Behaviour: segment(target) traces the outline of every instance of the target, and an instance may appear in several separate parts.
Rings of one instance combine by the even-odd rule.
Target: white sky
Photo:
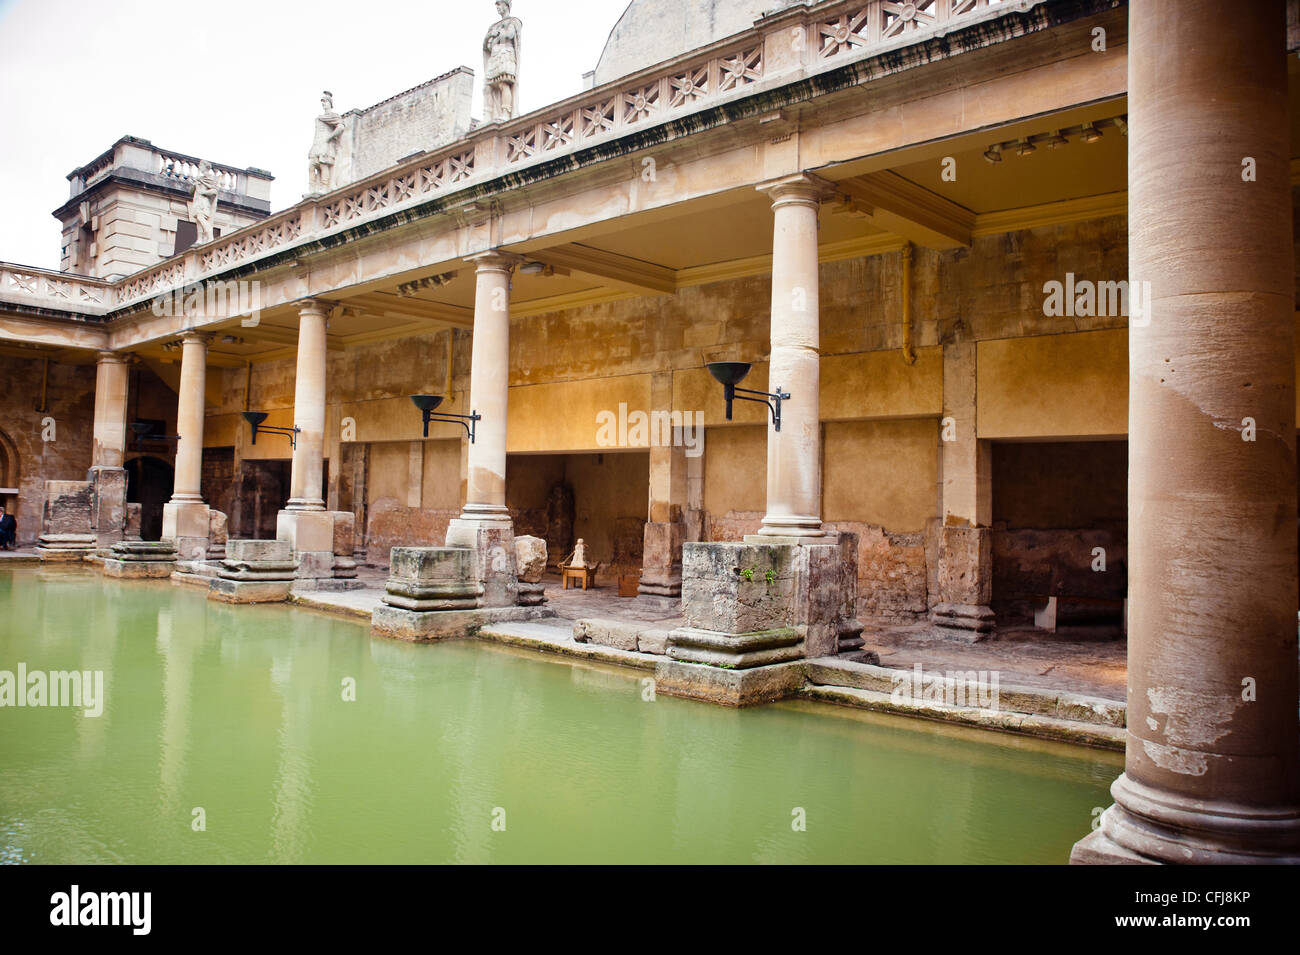
[[[243,168],[253,165],[273,172],[272,211],[294,204],[306,190],[307,160],[321,89],[332,90],[338,112],[365,107],[462,65],[471,67],[481,87],[483,35],[496,17],[493,0],[351,0],[217,0],[210,2],[139,0],[0,0],[0,261],[52,268],[59,265],[60,226],[50,213],[68,199],[67,175],[128,134],[151,140],[156,146]],[[515,0],[512,13],[524,21],[520,87],[522,112],[529,112],[581,91],[583,73],[594,68],[608,36],[628,0]],[[474,115],[481,115],[481,89],[476,89]]]

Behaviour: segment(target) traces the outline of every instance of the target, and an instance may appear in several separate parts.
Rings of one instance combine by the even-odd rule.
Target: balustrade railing
[[[750,91],[760,84],[775,85],[889,48],[920,42],[966,20],[1030,8],[1041,0],[841,0],[779,11],[757,22],[753,29],[662,70],[649,69],[517,119],[479,127],[461,141],[325,195],[309,198],[286,210],[108,285],[55,278],[41,270],[0,269],[0,300],[29,297],[62,302],[64,307],[91,306],[120,308],[324,234],[343,229],[486,178],[664,122]],[[197,174],[197,164],[189,159],[159,154],[159,174],[188,180]],[[768,52],[779,48],[796,54],[777,58],[778,66],[769,70]],[[237,172],[215,167],[227,189]]]

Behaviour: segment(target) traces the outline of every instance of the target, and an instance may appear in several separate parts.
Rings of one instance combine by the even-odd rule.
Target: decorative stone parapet
[[[164,579],[170,577],[176,568],[177,553],[173,541],[121,541],[113,545],[109,554],[103,562],[103,573],[107,576],[125,579]]]

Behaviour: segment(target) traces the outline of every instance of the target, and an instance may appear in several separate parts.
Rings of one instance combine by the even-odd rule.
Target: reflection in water
[[[227,608],[185,588],[0,569],[0,632],[0,666],[111,669],[105,715],[97,720],[55,708],[0,709],[0,861],[73,862],[717,862],[1064,862],[1118,769],[1119,755],[805,703],[792,703],[740,711],[670,698],[643,699],[642,673],[536,657],[468,640],[425,647],[371,639],[364,625],[281,606]],[[207,831],[190,830],[192,807],[207,811]],[[343,678],[356,680],[356,701],[342,699]],[[795,807],[806,812],[806,832],[791,827]],[[506,831],[493,831],[493,810],[505,810]]]

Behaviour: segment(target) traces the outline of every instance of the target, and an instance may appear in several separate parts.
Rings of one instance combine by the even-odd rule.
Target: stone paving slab
[[[894,627],[869,627],[863,632],[866,650],[877,652],[882,667],[909,671],[918,662],[927,670],[998,670],[1004,683],[1091,697],[1123,703],[1127,692],[1127,644],[1125,640],[1078,640],[1061,633],[1054,634],[1027,628],[999,629],[991,639],[974,644],[936,637],[926,624]]]
[[[365,589],[336,592],[315,590],[301,591],[291,591],[289,599],[293,604],[310,608],[368,620],[376,608],[382,604],[383,590]]]
[[[1122,728],[1002,710],[995,711],[953,706],[937,702],[906,700],[894,701],[889,693],[848,687],[808,684],[799,695],[803,698],[1007,732],[1011,732],[1122,751],[1125,746],[1126,733]]]
[[[999,674],[998,703],[1000,710],[1121,728],[1125,727],[1126,705],[1120,702],[1050,689],[1025,686],[1007,682]],[[808,660],[808,681],[816,685],[852,688],[892,695],[895,688],[903,685],[900,677],[906,677],[910,687],[913,671],[847,661],[832,656]],[[923,672],[926,677],[942,675],[947,672],[924,666]]]

